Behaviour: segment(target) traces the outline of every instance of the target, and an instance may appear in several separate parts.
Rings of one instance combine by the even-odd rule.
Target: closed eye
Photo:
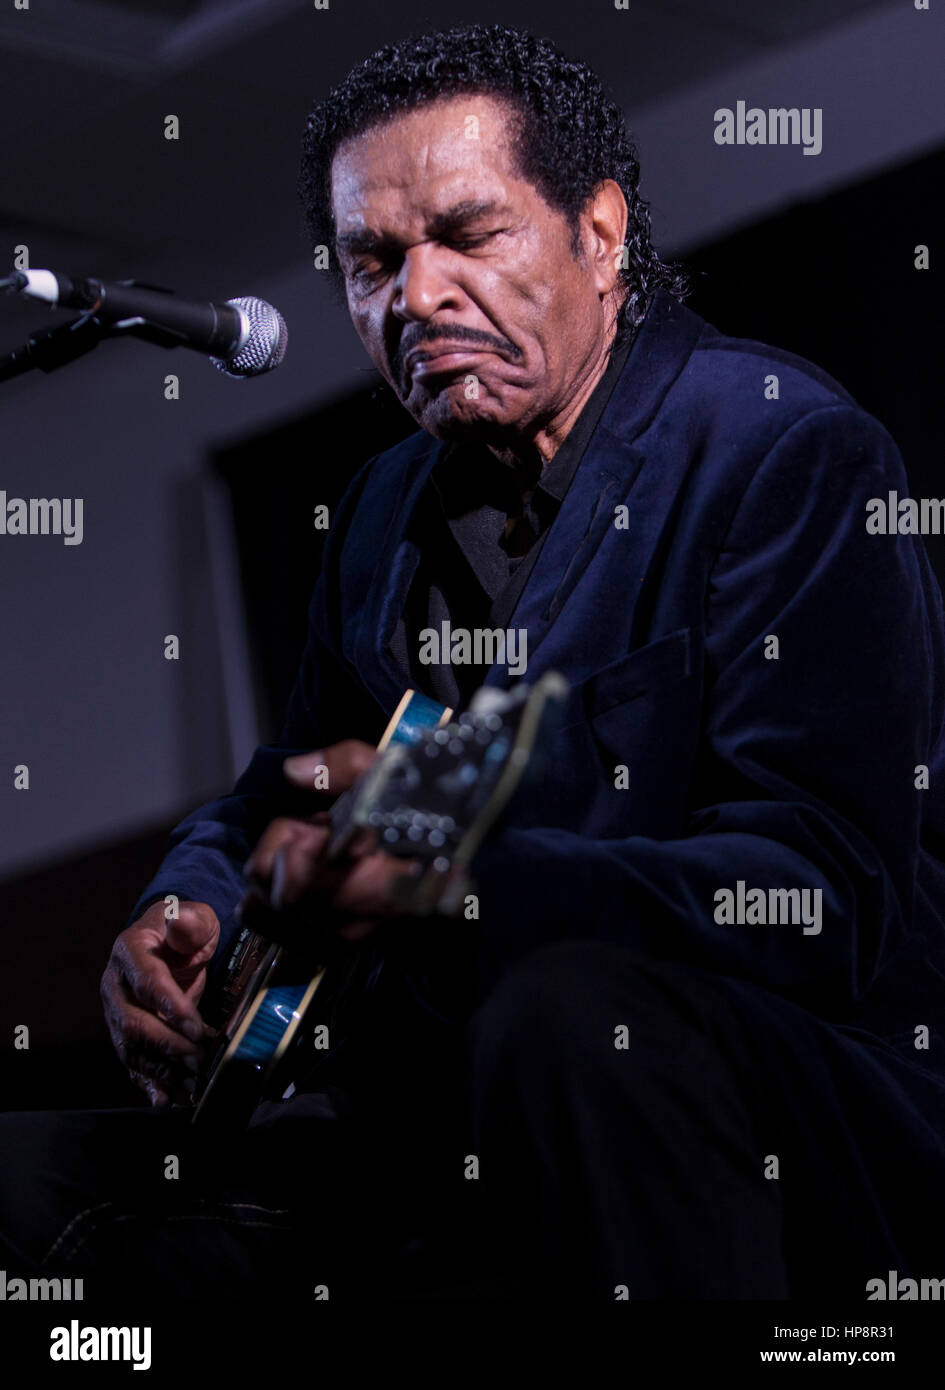
[[[497,230],[483,233],[444,238],[444,243],[455,249],[463,250],[472,249],[482,246],[499,234]]]
[[[380,283],[390,272],[390,267],[375,261],[351,268],[347,273],[348,278],[359,290],[367,290]]]
[[[382,261],[375,257],[353,266],[348,272],[349,279],[363,288],[367,288],[380,281],[392,272],[393,267],[390,261]],[[449,249],[465,252],[482,248],[495,237],[501,234],[502,228],[489,231],[466,235],[456,235],[442,234],[438,240]]]

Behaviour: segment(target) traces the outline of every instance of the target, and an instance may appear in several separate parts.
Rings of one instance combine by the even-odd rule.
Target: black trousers
[[[87,1297],[125,1288],[189,1299],[284,1291],[351,1299],[587,1296],[602,1299],[777,1299],[810,1296],[864,1300],[866,1281],[896,1268],[900,1276],[941,1277],[945,1234],[945,1082],[887,1042],[833,1027],[757,987],[642,957],[612,945],[574,941],[555,944],[526,956],[463,1020],[437,1019],[404,999],[391,999],[349,1055],[342,1075],[318,1091],[260,1107],[247,1133],[233,1141],[202,1141],[183,1110],[25,1112],[0,1115],[0,1252],[9,1280],[15,1273],[84,1276]]]

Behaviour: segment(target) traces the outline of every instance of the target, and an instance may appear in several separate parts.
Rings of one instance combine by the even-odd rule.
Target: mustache
[[[392,364],[396,377],[402,381],[405,376],[405,366],[407,355],[427,342],[467,344],[494,348],[517,360],[522,356],[521,350],[508,339],[485,331],[461,325],[439,325],[425,324],[407,327],[397,347]]]

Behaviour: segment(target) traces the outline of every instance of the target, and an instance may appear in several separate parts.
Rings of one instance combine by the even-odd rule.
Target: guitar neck
[[[329,859],[337,858],[343,852],[360,827],[354,818],[358,804],[375,781],[383,774],[379,761],[390,747],[413,745],[418,742],[424,729],[441,727],[449,723],[454,711],[409,688],[404,694],[391,717],[377,746],[378,760],[359,777],[352,787],[341,793],[332,805],[329,812],[332,834],[327,853]]]

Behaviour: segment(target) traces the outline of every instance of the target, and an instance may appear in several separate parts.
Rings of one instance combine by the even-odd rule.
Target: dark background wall
[[[290,324],[290,353],[277,374],[245,385],[225,381],[196,356],[112,343],[61,373],[0,387],[0,486],[11,495],[85,497],[86,540],[73,549],[50,537],[0,538],[5,664],[0,757],[0,1062],[7,1064],[3,1105],[105,1102],[129,1097],[118,1071],[105,1060],[96,985],[111,940],[160,856],[165,831],[186,810],[229,785],[258,738],[272,735],[294,673],[322,537],[309,527],[313,504],[334,505],[359,463],[412,426],[372,401],[374,379],[341,308],[308,260],[293,198],[298,137],[310,99],[380,41],[443,21],[423,6],[350,5],[319,12],[277,1],[138,5],[66,1],[0,16],[0,115],[5,133],[0,191],[0,262],[27,244],[32,265],[148,279],[201,297],[257,292],[280,306]],[[660,249],[684,257],[694,276],[691,306],[729,333],[766,340],[811,358],[836,376],[898,439],[916,495],[941,495],[940,213],[945,138],[940,82],[944,12],[833,0],[767,9],[741,0],[597,7],[574,29],[571,7],[523,3],[451,7],[450,18],[524,22],[596,65],[623,103],[638,144]],[[751,103],[824,107],[824,154],[805,159],[798,149],[724,149],[713,144],[713,111],[743,98]],[[0,352],[49,317],[44,310],[0,301]],[[30,1054],[11,1052],[14,1024],[32,1027]],[[31,791],[13,791],[12,767],[30,764]],[[181,400],[167,403],[162,388],[168,371],[180,375]],[[163,661],[163,637],[181,636],[181,662]],[[163,140],[163,117],[180,114],[181,141]],[[930,244],[932,269],[915,271],[913,247]],[[945,577],[941,540],[929,544],[940,577]]]

